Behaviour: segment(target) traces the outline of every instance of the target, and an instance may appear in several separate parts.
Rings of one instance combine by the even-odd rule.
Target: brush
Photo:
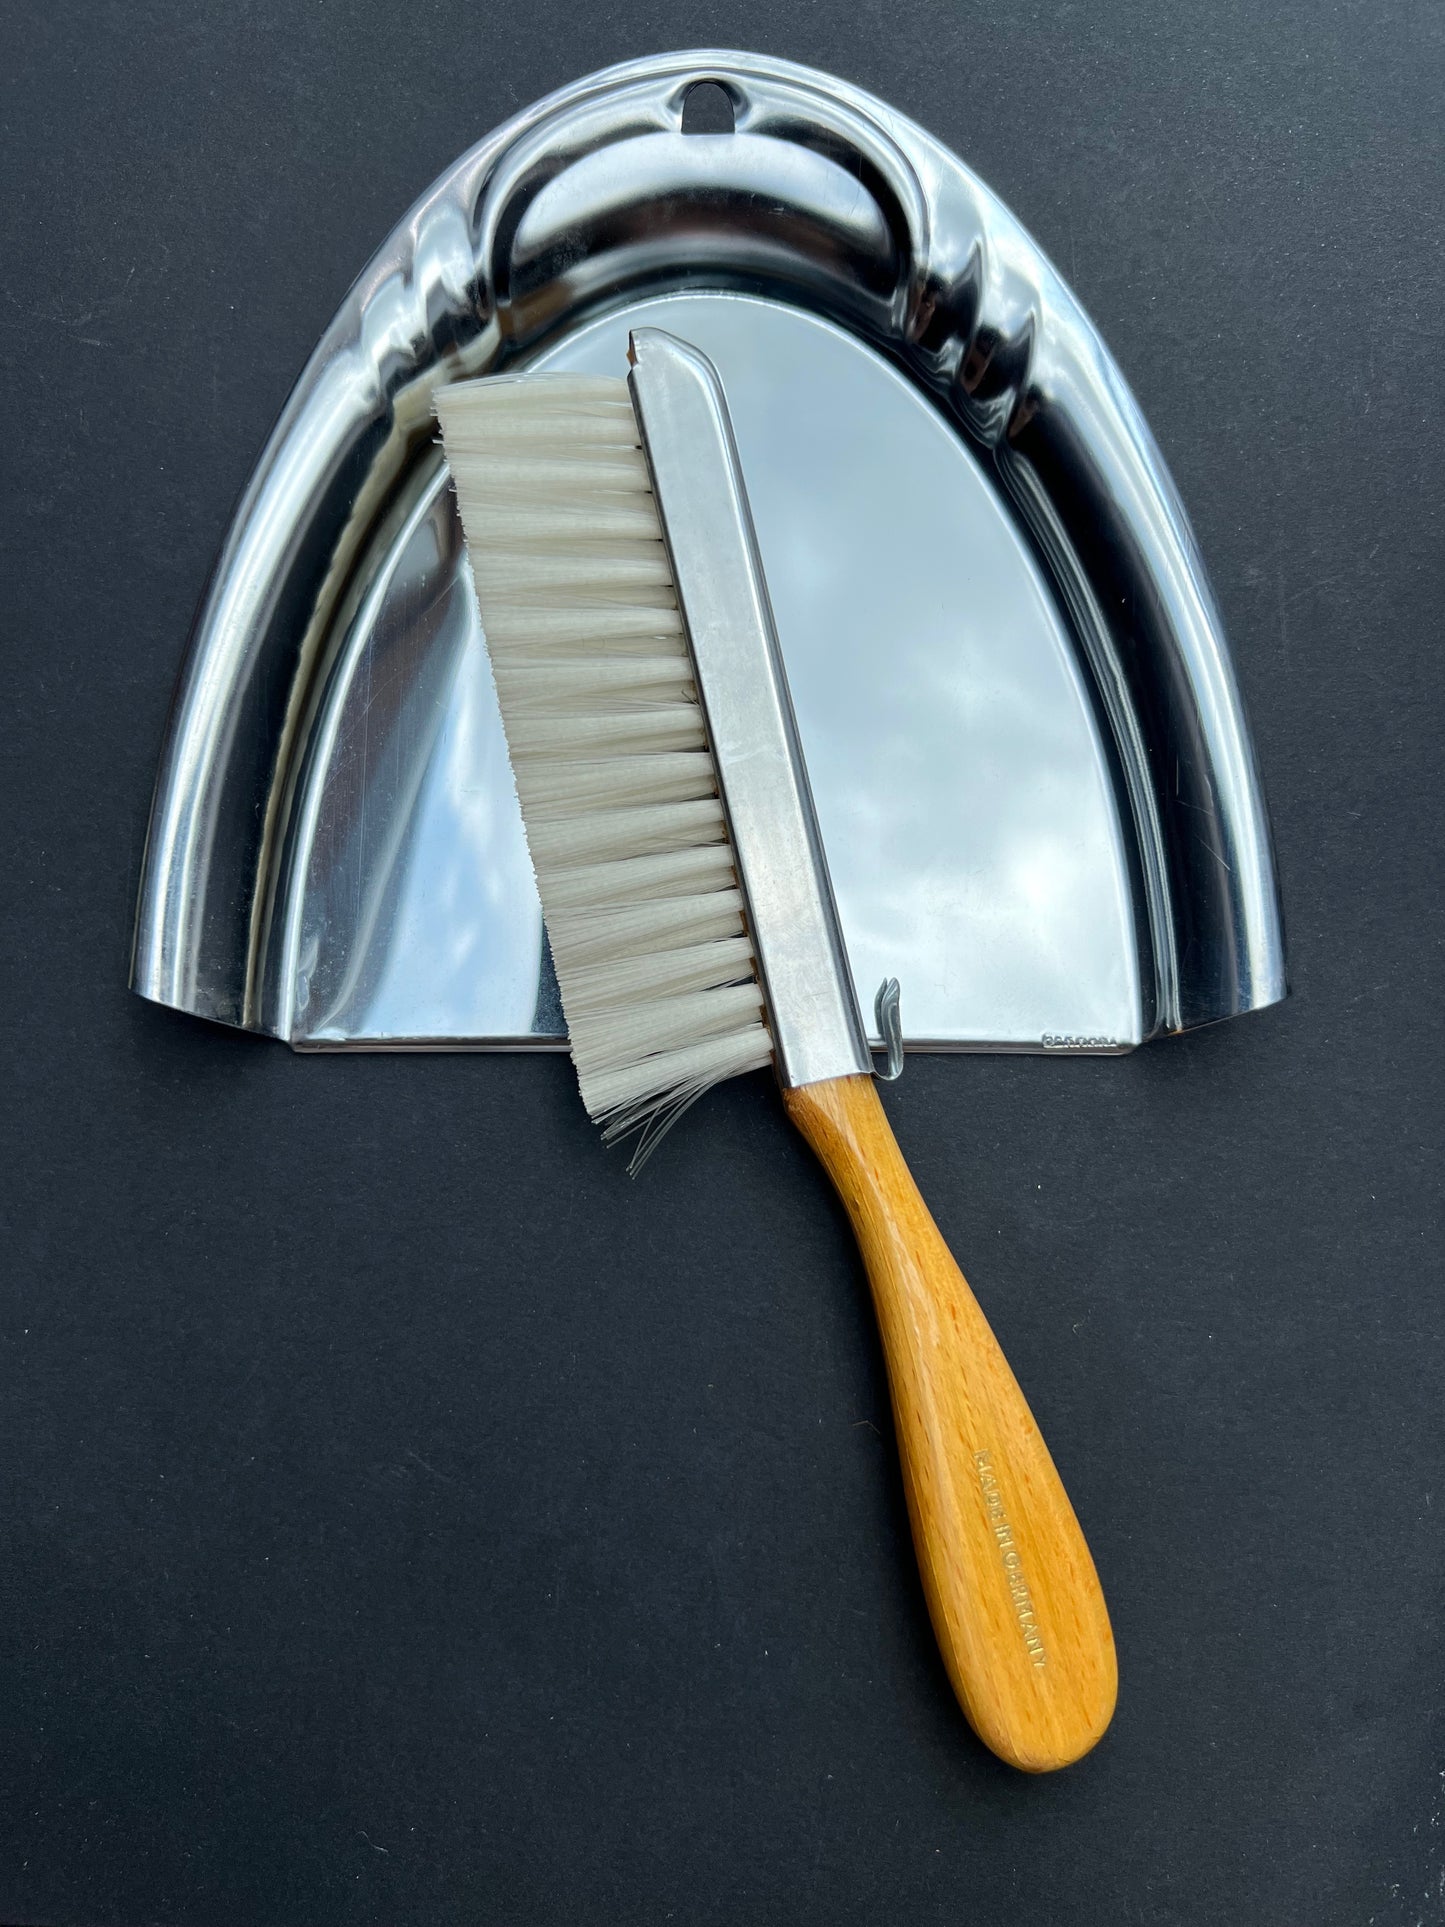
[[[831,1178],[857,1236],[881,1327],[908,1506],[925,1594],[946,1669],[970,1724],[994,1753],[1027,1772],[1056,1769],[1087,1753],[1110,1721],[1117,1684],[1112,1632],[1091,1557],[1039,1429],[989,1326],[919,1194],[883,1112],[840,928],[723,390],[712,364],[691,345],[651,327],[633,332],[625,378],[524,374],[458,383],[435,396],[583,1100],[610,1140],[633,1135],[642,1157],[683,1110],[719,1081],[772,1064],[786,1109]]]

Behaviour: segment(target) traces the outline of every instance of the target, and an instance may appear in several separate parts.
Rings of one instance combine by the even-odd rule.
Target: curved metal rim
[[[430,394],[439,382],[518,358],[619,293],[616,277],[661,272],[652,255],[591,266],[547,221],[589,156],[638,136],[676,134],[689,87],[717,80],[734,100],[739,138],[709,142],[707,187],[755,191],[762,168],[771,195],[802,210],[788,248],[758,226],[704,235],[686,285],[765,285],[829,315],[888,353],[981,450],[1037,547],[1081,641],[1132,818],[1152,997],[1144,1033],[1186,1028],[1272,1003],[1286,994],[1281,920],[1265,810],[1220,621],[1185,513],[1140,411],[1100,337],[1046,257],[997,198],[934,138],[863,91],[811,69],[750,54],[706,50],[645,57],[584,78],[527,109],[462,157],[413,207],[364,271],[302,373],[243,496],[194,631],[163,747],[141,884],[131,984],[143,995],[202,1016],[279,1034],[280,993],[269,966],[299,745],[339,610],[363,591],[354,568],[377,515],[430,427]],[[833,268],[842,235],[861,265],[846,281]]]

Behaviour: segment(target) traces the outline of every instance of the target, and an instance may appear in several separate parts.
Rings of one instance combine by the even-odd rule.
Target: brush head
[[[639,1131],[638,1161],[677,1114],[714,1084],[772,1061],[757,964],[670,561],[627,380],[529,374],[476,380],[440,390],[435,403],[456,491],[521,807],[584,1103],[608,1139]]]

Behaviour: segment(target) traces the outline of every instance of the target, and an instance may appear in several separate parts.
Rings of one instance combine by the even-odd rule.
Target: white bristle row
[[[635,901],[620,907],[553,908],[553,923],[579,966],[604,963],[673,945],[683,948],[712,939],[725,940],[734,935],[742,915],[742,897],[735,889],[721,888],[705,894],[692,894]]]
[[[712,1084],[768,1063],[773,1053],[662,533],[625,379],[525,375],[468,382],[440,391],[436,399],[584,1103],[609,1137],[640,1130],[639,1161],[671,1121]]]
[[[528,836],[534,867],[573,871],[585,866],[604,871],[615,860],[623,838],[629,851],[639,856],[675,853],[689,836],[698,843],[726,844],[727,830],[721,805],[715,797],[629,808],[625,813],[613,810],[588,811],[551,823],[540,809],[531,819]],[[597,878],[598,887],[603,887],[609,879]]]

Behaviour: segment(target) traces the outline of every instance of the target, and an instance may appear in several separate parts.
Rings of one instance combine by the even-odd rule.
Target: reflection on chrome
[[[697,342],[718,364],[729,396],[862,1007],[884,975],[902,978],[910,1046],[1101,1051],[1275,1001],[1284,991],[1282,938],[1266,822],[1222,631],[1182,507],[1124,380],[1066,286],[996,198],[926,133],[844,82],[757,56],[670,55],[615,68],[541,102],[461,159],[402,222],[359,281],[298,383],[239,508],[193,637],[162,757],[139,905],[133,984],[147,997],[313,1048],[557,1043],[560,1012],[466,568],[428,413],[437,382],[501,365],[620,370],[629,326],[653,321]],[[736,104],[737,134],[698,142],[679,130],[688,85],[721,74]]]

